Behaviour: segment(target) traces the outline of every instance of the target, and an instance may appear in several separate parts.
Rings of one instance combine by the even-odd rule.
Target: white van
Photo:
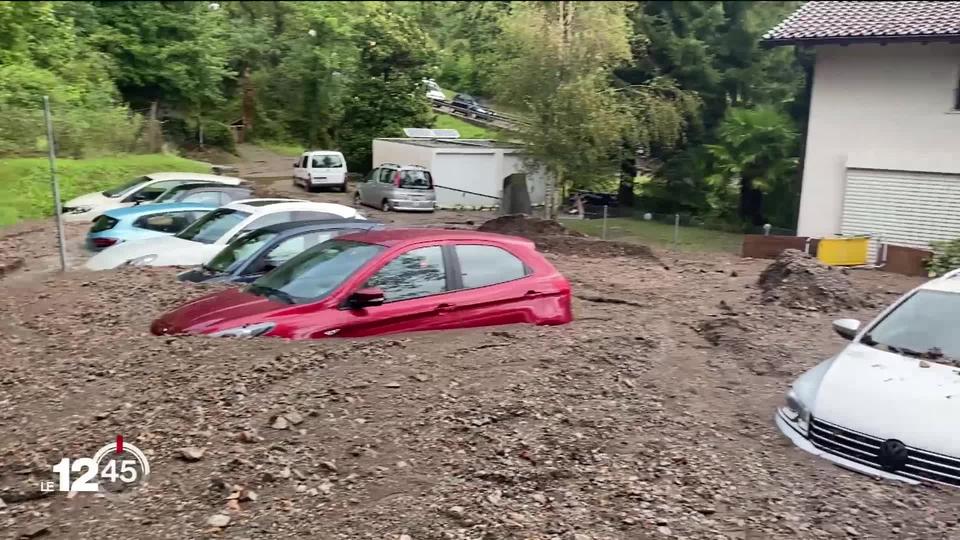
[[[294,164],[293,182],[308,191],[312,191],[318,187],[333,187],[342,192],[346,192],[346,183],[347,167],[343,154],[336,151],[309,151],[303,153]]]

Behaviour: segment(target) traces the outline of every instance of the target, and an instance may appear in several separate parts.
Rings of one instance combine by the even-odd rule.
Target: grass
[[[58,180],[62,200],[66,201],[79,195],[104,189],[146,173],[169,171],[200,172],[210,172],[210,166],[203,163],[165,154],[148,154],[144,155],[125,155],[81,160],[57,159]],[[0,226],[10,225],[22,220],[54,215],[54,207],[50,181],[49,164],[47,158],[9,158],[0,161]]]
[[[468,139],[495,139],[495,132],[485,128],[468,123],[449,114],[437,114],[437,118],[433,127],[439,129],[456,129],[460,134],[461,138]]]
[[[301,145],[293,143],[274,142],[264,141],[257,141],[256,145],[281,155],[291,157],[299,157],[305,149]]]
[[[631,218],[609,218],[607,222],[607,239],[639,243],[669,249],[673,249],[674,226],[667,224]],[[681,226],[679,230],[679,241],[677,246],[680,251],[713,252],[726,252],[739,253],[744,235],[693,227]],[[603,224],[602,219],[576,220],[562,220],[564,226],[592,236],[601,237]]]

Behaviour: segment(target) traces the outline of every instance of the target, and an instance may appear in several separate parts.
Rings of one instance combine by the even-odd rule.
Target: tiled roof
[[[780,24],[763,36],[763,42],[771,45],[833,42],[922,41],[954,38],[960,42],[960,1],[812,1],[805,4]]]

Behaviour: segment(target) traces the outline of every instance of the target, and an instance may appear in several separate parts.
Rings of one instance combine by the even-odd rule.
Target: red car
[[[318,245],[296,256],[244,289],[232,289],[202,297],[161,316],[150,327],[155,335],[191,333],[224,336],[271,336],[295,339],[313,339],[329,337],[358,337],[401,332],[450,329],[524,323],[559,326],[572,320],[570,283],[526,239],[472,231],[425,229],[391,229],[344,235]]]

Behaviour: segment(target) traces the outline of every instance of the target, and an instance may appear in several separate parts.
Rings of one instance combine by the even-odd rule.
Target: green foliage
[[[712,159],[711,172],[706,179],[710,189],[708,200],[714,214],[730,221],[735,221],[738,215],[738,205],[744,184],[763,193],[770,193],[776,186],[789,183],[794,176],[797,163],[798,137],[790,118],[770,106],[749,109],[735,108],[729,110],[716,132],[718,143],[706,146]]]
[[[300,145],[295,143],[272,141],[267,141],[259,140],[256,145],[260,146],[277,154],[290,157],[299,157],[305,149]]]
[[[432,127],[439,129],[453,129],[457,130],[462,138],[467,139],[496,139],[498,134],[496,131],[469,123],[449,114],[437,114],[436,119]]]
[[[960,268],[960,238],[948,241],[932,242],[931,244],[934,254],[926,263],[929,277],[934,277],[941,276],[950,271]]]
[[[408,19],[382,6],[377,6],[356,26],[359,54],[356,69],[344,108],[343,123],[338,139],[352,171],[361,172],[369,170],[372,154],[372,139],[379,137],[391,137],[402,136],[402,128],[428,126],[432,124],[432,114],[428,103],[423,94],[422,79],[429,74],[428,66],[434,52],[427,35]]]
[[[153,172],[175,170],[180,171],[209,172],[209,165],[165,154],[153,154],[80,160],[62,159],[57,160],[58,177],[62,199],[66,200],[88,192],[102,190],[140,175]],[[49,164],[47,158],[19,158],[15,159],[0,159],[0,190],[4,195],[0,202],[0,226],[12,224],[20,220],[53,215],[53,201],[51,189]]]

